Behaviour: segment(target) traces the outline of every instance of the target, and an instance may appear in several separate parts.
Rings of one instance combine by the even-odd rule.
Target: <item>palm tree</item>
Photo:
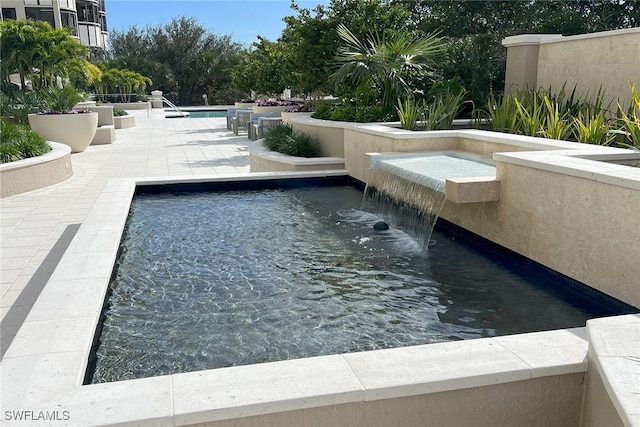
[[[341,66],[333,76],[340,82],[346,83],[355,88],[368,85],[378,92],[384,105],[391,108],[399,97],[403,97],[412,91],[411,83],[417,79],[433,76],[434,64],[444,56],[446,44],[433,33],[423,38],[413,38],[408,32],[399,32],[383,37],[377,35],[371,35],[364,41],[359,40],[346,26],[340,24],[337,29],[339,37],[346,43],[339,50],[336,60]]]
[[[27,80],[31,80],[35,87],[46,87],[53,83],[56,77],[66,78],[75,73],[81,74],[86,68],[86,59],[87,49],[71,36],[66,29],[54,29],[46,22],[21,19],[0,21],[0,59],[2,76],[7,82],[11,74],[18,73],[23,89]]]

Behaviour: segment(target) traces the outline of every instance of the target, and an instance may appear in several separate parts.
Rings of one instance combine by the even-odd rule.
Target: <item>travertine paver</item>
[[[0,357],[4,353],[72,238],[106,184],[111,178],[199,175],[249,172],[249,161],[246,136],[236,136],[226,129],[226,118],[184,119],[164,119],[161,112],[154,110],[150,118],[145,111],[132,111],[136,116],[136,127],[116,130],[116,141],[109,145],[89,146],[85,152],[72,154],[73,176],[63,183],[33,191],[0,199]]]

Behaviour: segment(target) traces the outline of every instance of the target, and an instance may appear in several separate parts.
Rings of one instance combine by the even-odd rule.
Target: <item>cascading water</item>
[[[375,213],[395,228],[399,228],[426,246],[430,239],[434,227],[440,212],[445,202],[445,183],[433,179],[426,185],[410,180],[403,176],[387,170],[383,167],[375,167],[370,172],[370,178],[364,193],[363,204],[363,209]]]
[[[495,176],[495,167],[491,160],[450,152],[444,153],[414,154],[393,154],[372,156],[369,177],[363,200],[363,209],[374,212],[395,227],[400,228],[427,246],[439,215],[445,203],[445,191],[446,179],[479,176]]]

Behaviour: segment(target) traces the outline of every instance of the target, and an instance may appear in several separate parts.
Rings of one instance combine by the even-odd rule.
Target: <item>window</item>
[[[2,19],[15,20],[17,19],[16,9],[14,8],[2,8],[1,11],[2,15]]]
[[[51,6],[53,5],[52,0],[24,0],[24,4],[26,5],[30,5],[37,6],[37,5],[42,6]]]
[[[73,35],[77,33],[77,14],[71,11],[61,10],[61,20],[62,26],[67,28],[71,30]]]
[[[77,4],[78,20],[81,22],[87,22],[98,23],[98,9],[97,5],[89,2],[84,2],[78,1]]]
[[[53,9],[33,7],[26,7],[25,10],[25,14],[27,18],[30,18],[35,20],[44,21],[48,22],[54,29],[55,27],[55,23],[54,18]]]
[[[101,29],[102,32],[106,32],[108,31],[107,26],[106,15],[105,15],[101,13],[99,17],[99,18]]]

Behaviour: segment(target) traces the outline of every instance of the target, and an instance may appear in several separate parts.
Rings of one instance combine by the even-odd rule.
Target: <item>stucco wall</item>
[[[366,426],[370,427],[403,426],[561,426],[565,427],[578,426],[583,389],[584,373],[548,377],[490,386],[419,395],[408,397],[320,407],[216,422],[198,424],[191,427],[223,427],[242,426],[246,427],[293,426],[319,427],[336,426]]]
[[[624,107],[630,102],[629,79],[640,85],[640,27],[635,28],[564,37],[545,35],[532,35],[508,37],[502,42],[507,48],[507,64],[505,90],[511,90],[515,87],[530,87],[548,89],[559,91],[565,83],[568,91],[577,85],[577,93],[581,95],[595,95],[602,86],[608,99],[614,103],[619,99]]]
[[[440,216],[460,226],[566,275],[635,306],[640,306],[639,279],[637,275],[637,263],[633,261],[634,254],[640,253],[640,224],[634,219],[640,211],[640,194],[638,190],[607,184],[590,179],[586,179],[518,165],[497,162],[497,178],[501,185],[500,202],[469,205],[447,203]]]

